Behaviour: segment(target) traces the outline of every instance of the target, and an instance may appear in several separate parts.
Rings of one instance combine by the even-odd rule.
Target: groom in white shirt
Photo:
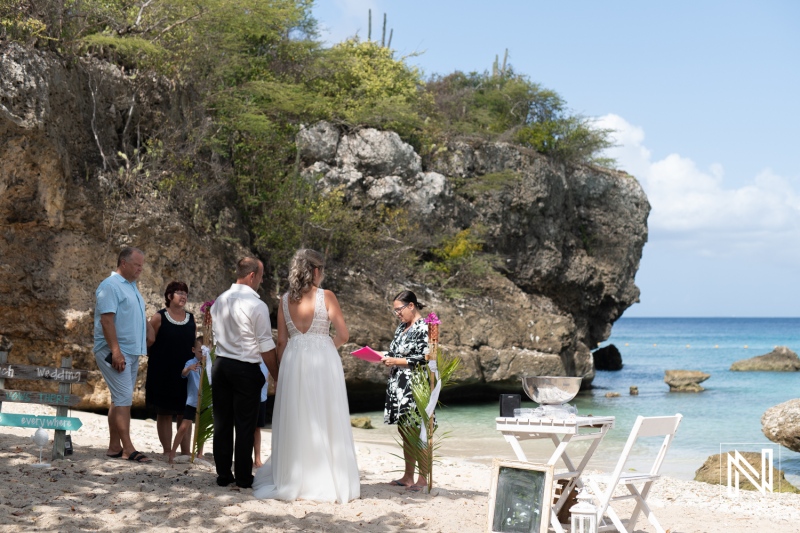
[[[224,486],[233,483],[242,488],[252,487],[252,455],[261,389],[265,381],[259,362],[263,361],[277,383],[278,367],[275,344],[272,337],[268,306],[260,299],[256,291],[261,283],[264,271],[263,263],[255,258],[246,257],[237,262],[237,281],[225,292],[217,298],[211,309],[212,325],[216,346],[216,357],[212,372],[212,390],[214,425],[213,450],[217,474],[217,485]],[[232,459],[235,464],[235,472],[232,471]]]

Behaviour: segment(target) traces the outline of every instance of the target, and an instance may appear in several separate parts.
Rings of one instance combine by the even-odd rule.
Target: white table
[[[563,461],[568,471],[554,474],[554,481],[565,479],[569,480],[551,509],[551,527],[558,533],[565,533],[557,517],[558,513],[567,501],[569,495],[575,487],[583,487],[580,476],[606,433],[614,427],[615,416],[574,416],[566,419],[496,417],[496,429],[502,433],[505,439],[511,446],[520,461],[529,462],[520,444],[520,440],[539,439],[551,439],[556,448],[545,464],[555,466],[559,460]],[[569,443],[590,440],[590,445],[576,464],[567,453]]]

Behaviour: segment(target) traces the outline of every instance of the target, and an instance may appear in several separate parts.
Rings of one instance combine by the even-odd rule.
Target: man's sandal
[[[142,463],[149,463],[153,461],[142,453],[138,451],[133,451],[126,460]]]

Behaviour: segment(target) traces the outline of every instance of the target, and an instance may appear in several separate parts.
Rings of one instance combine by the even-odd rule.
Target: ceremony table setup
[[[519,441],[543,439],[552,441],[554,450],[543,464],[551,467],[552,477],[550,483],[559,483],[560,491],[550,506],[549,521],[553,530],[559,533],[565,532],[558,516],[569,500],[573,490],[583,488],[581,475],[607,432],[614,427],[615,416],[579,416],[575,408],[567,403],[574,398],[580,389],[581,378],[531,376],[522,378],[523,391],[541,407],[534,409],[515,409],[514,417],[502,416],[496,418],[496,428],[510,445],[519,461],[525,463],[530,462]],[[565,471],[554,472],[560,461],[567,467]],[[588,441],[588,447],[579,448],[570,444]]]
[[[587,465],[608,432],[615,427],[615,416],[578,415],[577,409],[568,403],[580,390],[581,378],[566,377],[527,376],[522,378],[523,391],[540,406],[536,408],[515,408],[512,417],[501,404],[501,415],[495,419],[496,428],[513,449],[517,461],[494,460],[495,472],[490,493],[489,531],[565,532],[566,521],[571,518],[568,528],[572,533],[596,533],[600,531],[632,532],[639,517],[643,515],[659,533],[665,532],[646,501],[652,485],[659,477],[662,464],[682,418],[680,414],[672,416],[638,417],[612,473],[584,475]],[[639,439],[656,440],[658,444],[646,470],[631,469],[627,466],[629,455]],[[550,440],[555,448],[544,462],[531,460],[522,448],[521,441]],[[629,518],[622,519],[612,505],[623,499],[634,499],[635,506]],[[614,494],[620,486],[628,491],[624,495]]]
[[[554,450],[544,464],[555,467],[562,460],[567,470],[553,474],[553,481],[567,480],[556,501],[552,504],[550,520],[552,528],[559,533],[565,532],[558,519],[558,514],[566,504],[573,489],[583,487],[581,476],[586,466],[607,432],[614,427],[615,416],[596,417],[588,416],[574,416],[566,419],[542,418],[520,418],[500,417],[496,418],[496,427],[511,446],[520,462],[530,462],[520,444],[521,440],[538,439],[551,439],[554,445]],[[589,447],[583,451],[577,450],[569,444],[589,440]],[[582,454],[577,457],[575,453]]]

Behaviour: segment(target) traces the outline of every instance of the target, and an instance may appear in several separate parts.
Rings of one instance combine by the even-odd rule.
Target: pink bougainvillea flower
[[[441,324],[440,320],[436,314],[432,312],[432,313],[427,314],[429,315],[425,318],[425,323],[430,324]]]
[[[215,300],[210,300],[212,301],[207,301],[203,303],[200,309],[201,313],[204,313],[211,308],[211,307],[215,302]]]

